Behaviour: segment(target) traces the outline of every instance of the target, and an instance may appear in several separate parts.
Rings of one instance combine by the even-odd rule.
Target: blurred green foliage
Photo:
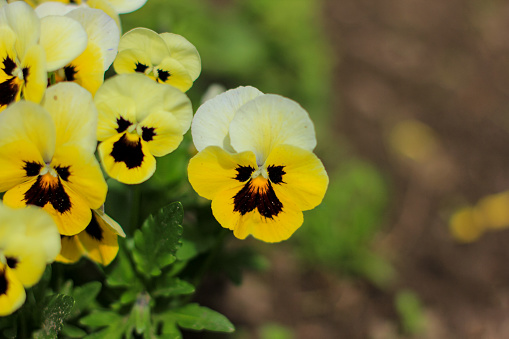
[[[305,226],[296,232],[294,241],[298,243],[299,252],[307,262],[340,272],[363,276],[379,287],[384,287],[393,280],[394,272],[390,264],[370,250],[371,241],[382,225],[389,195],[387,183],[377,169],[368,163],[354,158],[344,159],[334,172],[330,173],[330,184],[322,204],[305,215]]]
[[[426,319],[421,301],[417,295],[413,291],[407,290],[402,290],[395,295],[395,307],[400,319],[400,324],[402,332],[407,335],[416,335],[421,334],[425,331]]]

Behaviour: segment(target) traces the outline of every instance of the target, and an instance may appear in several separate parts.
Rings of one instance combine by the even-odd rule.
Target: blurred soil
[[[458,244],[448,232],[448,219],[453,210],[463,203],[475,204],[482,196],[509,190],[509,2],[493,0],[326,0],[323,9],[324,24],[337,60],[334,77],[334,127],[350,141],[355,153],[377,165],[389,180],[393,196],[384,231],[375,245],[391,259],[398,274],[396,286],[383,291],[356,279],[342,279],[336,274],[302,269],[292,255],[278,250],[271,255],[272,267],[267,274],[247,274],[241,287],[227,287],[214,302],[241,328],[246,328],[253,333],[267,322],[275,322],[293,328],[298,338],[370,338],[379,339],[402,338],[393,301],[395,291],[407,288],[417,293],[423,304],[427,321],[426,331],[415,338],[472,338],[509,339],[509,230],[488,233],[472,244]],[[397,156],[387,142],[387,133],[398,121],[415,119],[428,125],[436,136],[438,147],[433,156],[420,163]]]

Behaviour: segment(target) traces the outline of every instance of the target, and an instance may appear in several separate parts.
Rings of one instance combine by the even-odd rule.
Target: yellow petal
[[[249,178],[240,180],[234,179],[239,177],[239,169],[243,167],[256,169],[256,160],[253,152],[246,152],[238,154],[231,154],[216,146],[210,146],[200,152],[191,159],[188,168],[188,173],[189,181],[197,193],[203,197],[211,200],[224,190],[235,189],[239,190]]]
[[[45,239],[39,239],[38,242],[30,241],[24,241],[23,237],[18,236],[11,239],[7,247],[2,250],[7,260],[7,264],[11,270],[25,287],[30,287],[36,284],[40,279],[46,267],[46,257],[41,243]]]
[[[25,85],[23,91],[25,99],[37,103],[41,102],[47,86],[47,76],[45,56],[44,51],[40,45],[32,45],[28,50],[20,66],[27,71],[27,75],[24,80]]]
[[[95,151],[96,145],[97,115],[97,111],[90,93],[82,87],[74,83],[65,82],[54,85],[47,89],[42,106],[49,112],[52,117],[56,127],[56,147],[71,145],[79,146],[91,153]]]
[[[135,49],[129,49],[125,50],[119,51],[113,64],[116,74],[125,74],[137,72],[140,73],[145,74],[144,72],[148,70],[150,72],[153,66],[151,61],[150,56],[143,51]]]
[[[155,67],[156,71],[154,73],[157,82],[171,85],[177,88],[183,92],[185,92],[191,88],[193,81],[189,73],[180,62],[173,58],[169,57],[163,59],[162,62]]]
[[[258,89],[248,86],[246,87],[239,87],[222,93],[207,101],[199,107],[193,119],[191,128],[194,145],[199,152],[208,146],[218,146],[223,148],[228,151],[234,151],[230,144],[229,128],[230,124],[239,108],[246,103],[263,94]]]
[[[84,29],[80,23],[68,17],[62,16],[49,16],[41,19],[41,34],[40,43],[46,53],[47,68],[48,72],[54,71],[65,66],[81,54],[85,49],[87,45],[87,35]]]
[[[270,94],[266,94],[255,98],[239,108],[230,125],[230,134],[231,144],[237,152],[252,151],[256,154],[258,163],[263,164],[273,149],[279,145],[286,144],[300,147],[311,152],[316,145],[316,139],[313,124],[307,112],[296,102],[278,95]]]
[[[122,26],[121,23],[120,18],[117,11],[113,8],[109,2],[105,0],[88,0],[86,4],[91,8],[98,9],[102,10],[103,11],[110,17],[114,20],[119,30],[119,33],[121,33]]]
[[[120,52],[129,49],[140,50],[150,57],[153,65],[157,65],[166,57],[170,56],[170,52],[163,39],[159,35],[158,33],[146,28],[135,28],[124,34],[120,40],[118,51]]]
[[[0,26],[5,24],[11,28],[17,36],[17,40],[15,46],[17,54],[23,56],[30,47],[39,41],[41,31],[40,20],[33,9],[27,4],[23,2],[15,2],[0,8]]]
[[[265,166],[268,171],[269,178],[276,193],[281,199],[290,200],[302,211],[312,209],[321,203],[327,189],[328,183],[328,177],[324,167],[320,160],[312,152],[293,146],[285,145],[275,147],[267,159]]]
[[[4,264],[0,263],[0,316],[5,316],[11,314],[22,306],[24,302],[26,297],[24,288],[20,281],[16,278],[13,272]]]
[[[201,73],[201,61],[200,56],[195,46],[182,36],[177,34],[171,33],[161,33],[160,36],[165,42],[169,49],[171,53],[171,57],[175,59],[184,66],[185,70],[189,73],[192,81],[195,81]]]
[[[147,0],[109,0],[109,2],[116,11],[121,14],[129,13],[134,11],[140,8],[145,4]]]
[[[74,263],[78,261],[81,257],[84,250],[79,241],[78,242],[77,235],[72,236],[61,236],[61,251],[55,260],[59,262],[66,263]]]
[[[239,188],[234,188],[223,191],[212,200],[212,208],[213,214],[222,227],[227,228],[234,231],[234,235],[240,239],[244,239],[249,235],[266,242],[279,242],[287,239],[302,225],[303,221],[302,212],[290,201],[280,200],[283,210],[269,218],[262,216],[257,208],[244,214],[239,211],[235,211],[234,198],[239,192]]]
[[[90,42],[84,52],[69,64],[67,65],[61,70],[58,71],[64,74],[64,81],[72,81],[89,91],[93,96],[104,81],[104,74],[105,70],[103,67],[103,59],[99,47]]]
[[[137,184],[145,181],[153,175],[156,167],[156,163],[155,159],[149,152],[147,144],[137,135],[124,132],[108,139],[102,142],[98,148],[99,155],[104,169],[109,176],[123,183],[130,184]]]
[[[93,218],[91,222],[84,231],[79,234],[78,238],[82,245],[85,251],[85,255],[90,258],[90,259],[103,265],[108,265],[116,256],[118,252],[118,247],[117,234],[112,229],[110,225],[98,214],[94,213]]]
[[[70,12],[66,16],[78,21],[84,27],[88,37],[88,45],[92,44],[98,48],[98,53],[101,57],[102,63],[101,67],[103,72],[109,68],[116,56],[120,37],[120,32],[114,20],[102,10],[93,8],[79,8]]]

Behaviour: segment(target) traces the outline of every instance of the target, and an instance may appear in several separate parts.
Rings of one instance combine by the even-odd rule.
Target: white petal
[[[36,7],[35,11],[38,17],[41,18],[52,15],[58,15],[62,16],[79,7],[77,5],[65,4],[60,2],[50,1],[41,4]]]
[[[313,124],[308,114],[297,102],[281,96],[273,94],[265,94],[250,101],[241,107],[230,124],[230,131],[231,145],[237,152],[250,151],[255,152],[258,165],[262,165],[274,147],[285,144],[299,147],[311,151],[316,147],[316,138]]]
[[[90,8],[79,8],[67,14],[66,16],[76,20],[82,24],[88,36],[89,41],[94,43],[102,49],[104,60],[104,70],[108,69],[113,62],[117,54],[120,36],[120,32],[114,20],[101,10]]]
[[[90,93],[79,85],[71,82],[62,82],[48,88],[43,99],[42,105],[50,114],[53,118],[56,128],[57,145],[72,144],[85,148],[89,152],[94,153],[96,146],[97,111]]]
[[[240,87],[225,92],[207,101],[199,107],[193,119],[192,126],[192,133],[193,141],[197,150],[200,151],[209,146],[218,146],[232,152],[232,150],[229,139],[229,127],[238,109],[246,103],[264,94],[254,87],[246,86],[248,87]]]
[[[81,24],[75,20],[64,16],[48,16],[41,19],[41,34],[40,43],[46,52],[47,66],[47,70],[50,72],[63,67],[73,60],[83,52],[87,45],[87,34]]]

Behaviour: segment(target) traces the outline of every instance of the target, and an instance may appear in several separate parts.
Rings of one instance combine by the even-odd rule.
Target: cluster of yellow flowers
[[[103,211],[108,188],[95,154],[97,149],[104,172],[110,177],[126,184],[139,184],[149,179],[156,170],[156,157],[165,156],[176,149],[191,126],[193,139],[198,153],[190,162],[188,169],[189,181],[198,194],[211,200],[214,216],[223,227],[233,230],[235,236],[242,239],[250,235],[267,242],[277,242],[289,238],[303,222],[303,211],[315,208],[323,199],[328,183],[328,177],[321,162],[312,151],[316,145],[314,127],[307,112],[297,103],[281,96],[263,93],[252,87],[240,87],[221,94],[205,102],[194,116],[190,101],[185,93],[201,73],[201,61],[197,49],[182,36],[170,33],[158,34],[148,29],[136,28],[120,37],[118,14],[139,8],[146,0],[103,0],[44,2],[34,9],[24,1],[7,2],[0,0],[0,192],[4,192],[3,205],[24,210],[16,224],[3,221],[14,211],[0,205],[0,314],[9,314],[23,303],[23,286],[31,286],[39,280],[46,263],[55,260],[67,263],[76,262],[83,255],[103,265],[109,264],[118,252],[117,236],[126,236],[120,226]],[[104,73],[112,64],[117,74],[104,82]],[[47,251],[35,259],[31,256],[36,251]],[[31,245],[38,238],[39,246]]]

